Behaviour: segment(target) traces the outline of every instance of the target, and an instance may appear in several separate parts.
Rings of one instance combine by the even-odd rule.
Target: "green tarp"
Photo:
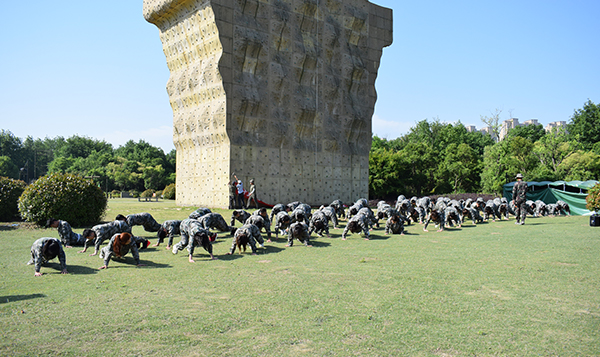
[[[540,200],[547,204],[556,203],[559,199],[568,203],[572,214],[577,215],[587,215],[591,213],[586,207],[586,202],[587,190],[599,183],[595,179],[588,181],[559,181],[527,182],[529,187],[527,194],[527,199],[535,201]],[[503,185],[503,196],[510,201],[512,198],[512,189],[515,183],[513,182]]]

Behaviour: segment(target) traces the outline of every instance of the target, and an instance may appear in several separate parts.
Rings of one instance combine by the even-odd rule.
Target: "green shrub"
[[[588,191],[588,195],[586,197],[586,203],[587,201],[586,207],[588,210],[593,211],[600,212],[600,183],[598,184],[597,184]]]
[[[140,194],[140,197],[145,198],[149,197],[153,197],[154,191],[155,190],[149,189],[148,189],[144,191]]]
[[[140,197],[140,192],[136,190],[131,190],[129,191],[130,195],[134,198],[136,198]]]
[[[56,173],[43,176],[27,187],[19,199],[18,205],[21,216],[27,221],[41,225],[49,218],[55,218],[67,221],[73,226],[83,226],[99,222],[103,216],[107,205],[107,199],[102,190],[91,181],[74,174],[67,174]]]
[[[163,191],[163,198],[165,199],[169,199],[174,200],[176,195],[176,187],[175,183],[173,183],[166,186]]]
[[[159,198],[162,197],[163,192],[164,191],[160,190],[155,192],[157,198],[158,196]]]
[[[26,185],[25,181],[11,179],[6,177],[0,177],[0,221],[12,221],[18,219],[18,200],[25,189]]]

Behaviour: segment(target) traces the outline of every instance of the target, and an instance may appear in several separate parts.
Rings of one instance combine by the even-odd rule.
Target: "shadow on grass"
[[[31,294],[27,295],[16,295],[0,296],[0,304],[12,302],[16,301],[29,300],[29,299],[42,298],[46,297],[46,295],[44,294]]]
[[[322,241],[314,240],[309,241],[311,242],[310,244],[315,247],[327,247],[331,245],[331,243]],[[319,238],[324,239],[320,237],[319,237]],[[327,239],[327,238],[323,238],[325,239]]]
[[[4,224],[0,224],[0,231],[6,231],[15,230],[19,228],[19,226],[18,224],[14,224],[2,223]]]
[[[73,265],[67,265],[67,269],[70,274],[80,274],[84,275],[95,274],[99,271],[98,270],[90,267],[85,266]]]

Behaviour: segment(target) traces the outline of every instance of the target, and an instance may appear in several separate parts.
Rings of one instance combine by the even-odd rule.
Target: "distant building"
[[[473,125],[468,125],[470,126],[465,125],[465,127],[468,133],[469,132],[478,132],[477,127]]]
[[[510,118],[512,119],[505,120],[503,123],[499,133],[499,139],[502,140],[504,139],[510,130],[519,126],[520,126],[518,118]]]
[[[498,138],[497,138],[495,133],[492,127],[490,126],[488,126],[481,129],[480,132],[490,135],[494,141],[498,141]]]
[[[550,123],[545,127],[545,131],[548,132],[552,131],[553,127],[554,128],[566,127],[566,121],[556,121]]]

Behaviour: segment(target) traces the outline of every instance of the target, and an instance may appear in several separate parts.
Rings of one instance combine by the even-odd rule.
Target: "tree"
[[[600,105],[596,105],[588,99],[588,100],[584,105],[583,109],[576,109],[567,127],[568,131],[576,141],[580,142],[585,150],[591,150],[596,143],[600,142]]]
[[[558,174],[566,181],[580,180],[583,181],[600,178],[600,155],[590,151],[584,151],[578,150],[578,151],[564,159],[558,167]]]
[[[489,127],[490,127],[491,131],[493,135],[493,139],[497,141],[499,138],[500,131],[501,127],[500,119],[500,115],[502,112],[502,110],[496,109],[494,110],[496,111],[492,112],[490,116],[480,116],[481,121]]]
[[[458,144],[453,143],[448,145],[443,163],[441,169],[446,175],[454,193],[465,192],[474,192],[479,183],[480,171],[479,165],[479,161],[475,151],[468,145],[464,143]]]
[[[564,128],[553,128],[552,131],[545,135],[534,144],[533,152],[537,156],[539,163],[538,173],[535,175],[537,180],[552,180],[563,179],[558,172],[558,168],[565,159],[575,152],[576,152],[580,145],[573,141],[569,140],[569,136],[566,132]]]
[[[7,177],[13,179],[18,179],[19,173],[19,169],[12,161],[10,157],[6,156],[0,156],[0,176],[1,176]]]
[[[546,134],[545,130],[541,124],[535,125],[524,125],[518,126],[512,129],[508,132],[507,137],[514,137],[518,136],[529,140],[534,143],[542,138]]]

